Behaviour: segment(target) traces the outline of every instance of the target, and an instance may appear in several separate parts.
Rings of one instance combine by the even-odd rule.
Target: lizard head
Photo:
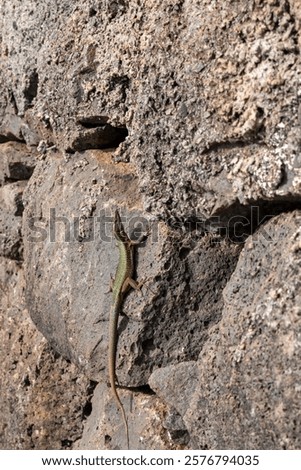
[[[120,241],[122,242],[126,242],[129,240],[122,223],[120,215],[118,211],[119,210],[115,210],[114,220],[114,224],[113,229],[115,238]]]

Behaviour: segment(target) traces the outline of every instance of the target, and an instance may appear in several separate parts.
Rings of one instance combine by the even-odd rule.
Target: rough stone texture
[[[61,449],[68,448],[81,436],[83,421],[90,412],[90,397],[92,392],[89,379],[78,371],[74,364],[69,363],[52,350],[31,322],[26,308],[24,296],[25,288],[24,273],[22,264],[23,252],[22,226],[23,208],[23,192],[37,162],[37,153],[35,149],[30,149],[23,143],[17,142],[0,143],[0,361],[2,365],[0,376],[1,406],[0,411],[0,449]]]
[[[177,435],[171,436],[169,429],[166,428],[165,420],[169,413],[165,404],[157,397],[148,393],[147,394],[140,391],[120,390],[120,396],[125,407],[128,421],[131,449],[141,450],[146,448],[159,450],[170,449],[178,449],[183,447],[183,441],[182,436]],[[110,390],[106,384],[100,383],[96,387],[92,401],[92,413],[87,419],[82,438],[75,443],[72,449],[124,449],[126,445],[124,426],[119,412],[116,408],[116,404],[112,401]]]
[[[23,207],[22,196],[27,181],[32,174],[37,160],[35,152],[28,149],[25,144],[14,142],[9,142],[4,144],[0,144],[0,256],[4,256],[12,259],[21,260],[23,253],[22,237],[21,232]]]
[[[92,380],[106,380],[107,351],[108,347],[108,325],[111,297],[108,293],[110,277],[116,269],[118,253],[112,234],[112,215],[114,207],[118,206],[128,225],[134,227],[134,222],[141,222],[144,232],[151,223],[143,216],[138,205],[137,181],[130,166],[125,164],[113,165],[110,151],[87,151],[84,158],[78,153],[66,162],[58,155],[52,156],[39,164],[26,190],[24,222],[25,268],[28,281],[27,304],[34,322],[53,347],[67,358],[78,364]],[[196,358],[206,338],[208,326],[219,320],[222,306],[221,292],[234,267],[240,248],[208,235],[204,238],[196,231],[185,239],[175,234],[162,223],[153,223],[151,233],[143,247],[138,248],[137,265],[137,278],[144,279],[143,294],[131,293],[124,304],[124,316],[120,324],[119,361],[118,379],[120,384],[132,386],[145,385],[153,368]],[[119,194],[120,187],[126,190]]]
[[[21,233],[22,219],[21,215],[23,210],[22,203],[22,194],[24,187],[24,182],[16,182],[0,188],[0,255],[13,259],[20,260],[22,257],[22,237]]]
[[[224,291],[225,306],[220,324],[213,328],[199,358],[198,365],[189,363],[157,370],[150,379],[150,385],[170,406],[174,406],[181,415],[190,434],[192,447],[197,448],[228,449],[300,449],[301,414],[300,410],[301,390],[300,356],[301,320],[300,284],[301,264],[301,212],[298,211],[272,219],[247,240],[236,268]]]
[[[212,215],[231,207],[237,200],[242,204],[261,199],[280,200],[300,195],[300,121],[298,117],[298,84],[300,80],[299,30],[300,26],[300,0],[285,0],[264,2],[260,0],[216,3],[209,0],[197,1],[171,0],[99,2],[92,0],[71,2],[64,0],[54,5],[51,0],[40,2],[3,0],[1,13],[2,49],[4,91],[0,107],[2,114],[10,116],[13,103],[16,115],[24,116],[23,123],[38,134],[39,138],[66,150],[97,148],[123,140],[125,127],[130,135],[117,153],[124,160],[131,160],[137,168],[145,206],[158,214],[184,219]],[[110,133],[111,125],[120,136],[105,137]],[[4,136],[11,132],[11,125],[1,131]],[[22,138],[31,144],[25,133]]]
[[[37,161],[37,157],[36,153],[33,149],[29,150],[27,146],[23,143],[11,142],[7,142],[7,143],[0,145],[0,184],[1,186],[17,181],[24,180],[28,180],[32,174]]]
[[[82,431],[83,419],[90,411],[90,382],[86,377],[79,373],[75,366],[67,362],[50,349],[47,343],[31,322],[24,304],[24,289],[25,285],[23,269],[16,261],[1,258],[0,285],[0,358],[1,366],[0,383],[1,397],[0,420],[0,449],[60,449],[69,448],[81,435]]]
[[[106,389],[107,318],[111,296],[105,293],[118,258],[112,239],[104,240],[104,213],[111,214],[117,205],[126,217],[143,216],[152,228],[152,234],[138,250],[137,278],[144,280],[143,295],[128,294],[120,323],[117,376],[122,385],[144,387],[148,382],[167,403],[147,394],[146,419],[131,416],[134,442],[142,448],[205,447],[298,447],[298,416],[294,409],[299,391],[297,371],[281,376],[279,404],[272,394],[274,372],[284,366],[288,351],[280,344],[276,356],[267,319],[259,317],[264,332],[248,337],[255,354],[250,358],[242,348],[240,362],[232,362],[233,347],[238,355],[240,342],[250,327],[247,310],[261,312],[260,298],[250,298],[261,287],[279,292],[279,304],[270,302],[271,316],[278,322],[281,302],[294,301],[282,287],[288,281],[277,272],[269,278],[257,261],[270,252],[270,259],[288,263],[280,253],[280,242],[260,250],[256,244],[250,250],[249,266],[245,249],[237,269],[242,271],[237,292],[231,292],[237,260],[244,241],[269,215],[282,214],[268,225],[277,228],[281,217],[293,226],[288,212],[301,207],[300,114],[300,58],[301,0],[248,0],[216,2],[209,0],[94,1],[2,0],[0,6],[0,154],[1,250],[5,296],[15,300],[15,288],[4,275],[10,263],[11,276],[19,276],[24,249],[27,306],[30,315],[56,353],[45,353],[45,373],[39,374],[39,396],[48,395],[48,385],[58,384],[51,398],[68,389],[74,397],[67,418],[58,423],[53,401],[36,400],[31,415],[38,430],[34,438],[15,443],[15,427],[9,427],[2,446],[63,448],[66,442],[91,449],[93,441],[110,448],[123,446],[123,430],[107,417],[115,408],[109,395],[98,392]],[[85,409],[91,390],[85,387],[89,379],[100,381],[96,393],[108,402],[96,404],[81,438],[78,414],[73,427],[73,409]],[[10,382],[4,368],[1,375],[7,408],[14,409],[13,395],[23,404],[26,388]],[[40,334],[25,331],[22,341],[39,349]],[[17,332],[4,307],[4,336]],[[65,238],[65,225],[76,218],[75,239]],[[291,284],[297,288],[298,264],[291,254],[292,265]],[[188,386],[188,371],[200,381],[205,399],[201,398],[195,380]],[[144,433],[146,421],[158,423],[141,442],[138,435]],[[91,424],[102,417],[108,438]],[[28,422],[18,416],[22,436],[28,435]],[[296,321],[288,333],[280,321],[280,334],[298,334]],[[145,398],[144,389],[134,393],[139,407]],[[158,383],[165,370],[171,390]],[[9,361],[19,361],[20,351],[11,349]],[[257,369],[261,372],[266,389],[259,389]],[[79,390],[73,393],[74,375],[79,374]],[[37,356],[28,359],[28,367],[34,372]],[[291,361],[300,362],[300,351],[295,349]],[[59,366],[63,364],[62,383],[56,379]],[[73,363],[67,367],[64,359],[53,354],[59,353]],[[185,393],[178,388],[176,379],[187,387]],[[38,150],[41,157],[31,177]],[[268,348],[262,362],[259,356],[265,349],[266,337]],[[97,228],[93,239],[93,223],[98,215]],[[50,214],[57,216],[54,232]],[[24,203],[22,193],[30,175]],[[253,221],[251,205],[256,206],[256,217]],[[224,375],[224,357],[224,353],[229,367]],[[227,317],[236,335],[227,328]],[[270,421],[274,433],[266,431]]]

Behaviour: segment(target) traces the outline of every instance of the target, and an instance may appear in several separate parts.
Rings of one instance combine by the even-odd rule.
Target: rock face
[[[300,236],[301,178],[299,97],[297,93],[300,76],[300,0],[223,2],[218,5],[208,1],[86,1],[62,2],[2,0],[0,7],[0,161],[1,351],[1,400],[6,405],[0,413],[2,448],[78,448],[124,449],[124,431],[107,383],[108,320],[111,298],[107,292],[119,258],[112,235],[112,214],[117,207],[133,240],[149,227],[148,239],[135,251],[136,277],[143,282],[142,294],[132,292],[126,297],[118,328],[117,377],[129,424],[131,449],[221,448],[300,448],[300,295]]]
[[[272,219],[247,240],[234,272],[223,292],[224,306],[221,322],[209,332],[209,337],[196,363],[186,363],[154,371],[149,384],[168,404],[176,408],[183,418],[194,448],[241,449],[287,449],[300,448],[300,416],[299,405],[301,397],[300,376],[300,349],[299,340],[301,332],[300,274],[301,262],[301,212],[297,211]]]
[[[0,360],[2,365],[0,377],[1,402],[0,419],[0,449],[65,449],[70,447],[73,442],[81,436],[83,419],[90,413],[90,399],[93,386],[88,378],[79,372],[75,365],[69,363],[52,350],[30,320],[26,306],[24,293],[26,286],[23,265],[23,240],[21,231],[23,208],[23,191],[32,172],[22,169],[34,167],[34,152],[31,156],[23,143],[0,144],[3,168],[0,195],[1,204],[0,211],[1,228],[0,263]],[[10,173],[6,170],[13,167]]]

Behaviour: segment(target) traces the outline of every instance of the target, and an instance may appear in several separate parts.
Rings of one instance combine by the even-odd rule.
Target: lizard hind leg
[[[147,278],[142,280],[138,282],[137,282],[132,279],[129,280],[129,284],[133,289],[138,290],[143,297],[144,297],[143,293],[142,288],[146,282],[147,283],[150,279],[151,278]]]
[[[128,290],[130,287],[139,292],[142,297],[144,297],[142,290],[143,289],[141,289],[145,282],[144,280],[139,282],[139,283],[135,281],[135,280],[131,278],[127,278],[124,282],[124,283],[122,287],[122,293],[125,294]]]
[[[121,289],[122,294],[126,293],[130,287],[131,287],[136,290],[141,290],[141,286],[133,279],[129,277],[127,277],[124,281],[124,282]]]

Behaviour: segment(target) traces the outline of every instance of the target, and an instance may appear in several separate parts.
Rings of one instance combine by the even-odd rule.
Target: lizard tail
[[[109,360],[108,365],[110,386],[116,403],[122,415],[125,431],[126,436],[127,450],[129,450],[129,436],[128,425],[126,416],[124,408],[120,399],[117,391],[115,382],[116,378],[115,370],[116,362],[117,338],[116,330],[117,332],[118,314],[119,307],[120,306],[116,305],[112,307],[110,323],[109,328],[109,347],[108,356]]]
[[[123,418],[123,420],[125,431],[126,436],[127,450],[129,450],[129,436],[128,425],[126,416],[125,411],[118,394],[116,389],[115,382],[112,388],[112,384],[111,382],[111,386],[116,403],[117,403]]]

